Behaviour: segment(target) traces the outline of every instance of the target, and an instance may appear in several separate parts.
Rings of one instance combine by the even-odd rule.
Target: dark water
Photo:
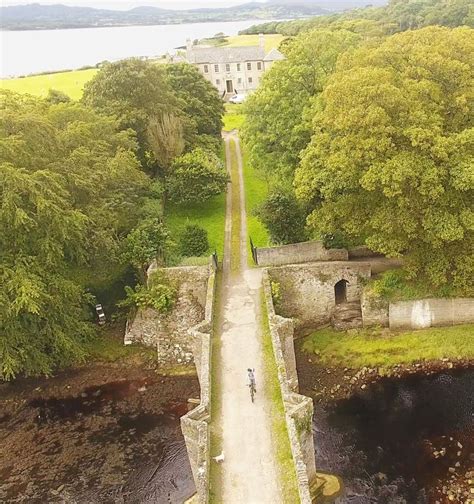
[[[195,489],[185,444],[180,427],[179,417],[187,412],[186,403],[172,403],[154,409],[149,403],[155,401],[144,398],[154,385],[144,380],[122,380],[84,389],[80,395],[61,398],[35,399],[26,404],[22,413],[15,418],[0,418],[1,423],[9,423],[7,432],[0,429],[0,441],[8,436],[28,437],[31,441],[30,447],[31,464],[17,460],[11,465],[4,467],[0,463],[0,502],[56,502],[97,504],[112,503],[181,503],[192,495]]]
[[[319,470],[335,473],[343,478],[346,491],[340,502],[355,504],[427,504],[435,501],[433,496],[439,480],[450,474],[449,469],[459,462],[455,475],[461,476],[474,467],[474,370],[459,371],[429,376],[412,376],[401,379],[384,379],[346,400],[338,401],[325,409],[316,404],[313,425],[314,429],[317,466]],[[443,453],[437,456],[433,452]]]

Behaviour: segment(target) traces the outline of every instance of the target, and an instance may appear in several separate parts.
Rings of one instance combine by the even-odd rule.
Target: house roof
[[[264,57],[264,61],[275,61],[284,60],[285,58],[283,54],[278,50],[275,48],[274,48]]]
[[[187,58],[190,63],[211,63],[209,64],[227,63],[264,60],[265,56],[265,50],[259,46],[244,46],[240,47],[209,47],[205,48],[195,47],[187,51]]]

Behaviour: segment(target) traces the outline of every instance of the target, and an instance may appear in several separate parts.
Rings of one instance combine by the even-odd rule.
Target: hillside
[[[201,22],[236,21],[251,19],[277,19],[302,18],[324,14],[330,12],[311,2],[297,2],[278,0],[266,4],[253,2],[227,8],[216,8],[181,10],[169,10],[152,7],[137,7],[127,11],[121,11],[80,7],[73,7],[62,5],[47,5],[35,4],[0,7],[1,26],[3,30],[32,30],[137,25],[176,24]]]

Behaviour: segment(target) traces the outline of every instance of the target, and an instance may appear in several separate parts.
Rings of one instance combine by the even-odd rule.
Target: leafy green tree
[[[163,66],[134,58],[113,63],[106,63],[92,79],[85,86],[82,100],[86,104],[102,110],[119,118],[121,128],[131,128],[136,134],[139,147],[138,153],[143,166],[147,167],[150,162],[150,149],[147,132],[150,119],[159,118],[164,112],[173,113],[178,109],[177,101],[168,82]]]
[[[301,242],[308,238],[305,229],[305,218],[306,216],[302,207],[296,199],[293,193],[283,190],[274,190],[267,198],[260,207],[258,207],[256,213],[267,229],[270,235],[271,242],[275,244],[287,244]]]
[[[68,95],[63,92],[59,90],[53,89],[49,89],[48,94],[46,98],[46,100],[52,104],[65,103],[67,103],[71,101],[71,99]]]
[[[187,64],[172,64],[166,66],[166,73],[170,87],[180,102],[180,107],[189,119],[190,138],[188,134],[188,143],[193,147],[196,141],[196,136],[207,135],[220,139],[222,127],[222,117],[225,112],[223,102],[214,86],[206,79],[201,74],[194,66]]]
[[[372,44],[342,57],[317,106],[312,140],[306,151],[296,175],[297,195],[313,207],[308,223],[319,233],[334,233],[341,229],[348,237],[363,238],[370,249],[392,256],[405,255],[410,274],[424,275],[432,284],[441,285],[450,282],[471,294],[474,271],[474,214],[472,205],[474,198],[472,96],[474,40],[470,29],[433,27],[392,36],[377,46]]]
[[[148,268],[154,260],[162,260],[170,240],[169,234],[166,228],[160,220],[151,218],[142,222],[127,235],[124,244],[124,249],[122,257],[125,262],[133,265],[136,269],[143,284],[146,282],[146,277]]]
[[[203,202],[214,196],[224,192],[228,181],[228,176],[219,158],[214,154],[198,148],[193,151],[175,159],[172,165],[166,188],[169,200],[175,203],[188,203]]]
[[[338,56],[343,52],[356,45],[359,40],[358,35],[345,31],[334,32],[328,31],[314,31],[298,37],[284,47],[286,60],[276,63],[265,76],[260,87],[246,102],[247,119],[243,129],[244,141],[249,152],[252,165],[261,170],[291,178],[299,160],[299,154],[310,141],[311,133],[312,103],[321,92],[328,78],[334,70]]]
[[[183,232],[181,234],[179,241],[179,246],[181,254],[186,257],[191,257],[195,256],[198,257],[204,255],[209,249],[208,233],[205,229],[197,225],[187,225]]]
[[[0,379],[10,379],[19,374],[49,374],[57,367],[85,357],[82,344],[94,334],[88,305],[93,300],[84,293],[91,277],[102,275],[117,259],[121,237],[134,227],[140,217],[140,207],[150,194],[150,181],[140,169],[134,153],[136,143],[129,132],[120,131],[116,120],[99,114],[76,103],[51,104],[46,100],[2,91],[0,98],[0,285]]]

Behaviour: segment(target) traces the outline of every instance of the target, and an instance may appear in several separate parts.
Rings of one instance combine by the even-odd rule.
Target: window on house
[[[220,81],[218,78],[216,81],[216,85],[220,85]]]
[[[204,73],[208,73],[209,72],[209,68],[208,65],[204,65]]]
[[[241,84],[242,82],[242,78],[238,78],[238,84]]]
[[[260,62],[257,63],[257,68],[258,70],[262,70],[262,63]]]
[[[249,77],[248,80],[249,83],[252,83],[253,81],[252,77]]]
[[[214,70],[217,74],[219,71],[219,65],[217,64],[215,65],[214,66]]]
[[[226,72],[230,72],[230,64],[226,64]]]
[[[237,65],[237,71],[241,71],[241,65],[239,62]]]
[[[247,70],[251,70],[252,68],[251,62],[248,62],[247,65]]]

